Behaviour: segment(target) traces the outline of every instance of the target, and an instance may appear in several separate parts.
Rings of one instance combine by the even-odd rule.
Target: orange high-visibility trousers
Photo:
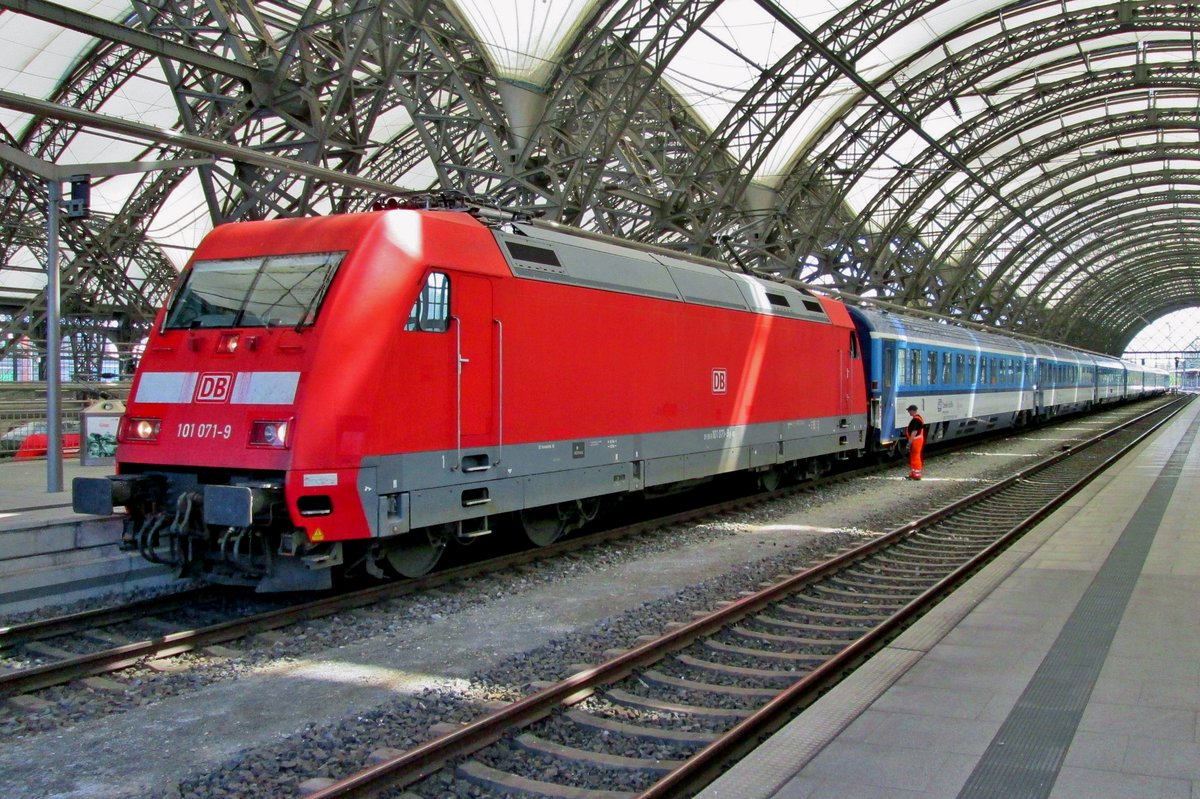
[[[924,440],[924,434],[912,437],[909,441],[909,453],[910,473],[909,477],[912,479],[921,479],[923,470],[923,459],[922,455]]]

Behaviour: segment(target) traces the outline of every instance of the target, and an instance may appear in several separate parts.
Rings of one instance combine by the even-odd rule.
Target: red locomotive
[[[606,498],[661,490],[737,470],[757,471],[767,484],[790,471],[818,471],[830,458],[854,454],[866,447],[867,393],[854,324],[842,303],[665,250],[636,246],[554,225],[448,210],[392,210],[352,215],[228,224],[212,231],[198,247],[167,307],[161,310],[133,384],[117,448],[118,476],[75,480],[75,509],[108,514],[116,504],[127,508],[126,541],[149,558],[214,581],[256,585],[260,591],[326,588],[334,566],[415,575],[431,569],[449,541],[488,534],[498,519],[516,520],[534,543],[545,544],[592,518]]]

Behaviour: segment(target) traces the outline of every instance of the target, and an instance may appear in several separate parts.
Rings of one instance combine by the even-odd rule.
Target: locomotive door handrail
[[[450,318],[454,324],[456,349],[456,458],[453,470],[462,469],[462,394],[463,368],[464,364],[469,363],[470,359],[463,357],[462,348],[462,320],[457,316],[451,314]]]

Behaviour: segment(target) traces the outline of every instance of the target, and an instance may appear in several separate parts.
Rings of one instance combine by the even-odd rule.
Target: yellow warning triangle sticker
[[[323,531],[319,528],[317,528],[310,537],[310,540],[315,541],[324,541],[324,535]]]

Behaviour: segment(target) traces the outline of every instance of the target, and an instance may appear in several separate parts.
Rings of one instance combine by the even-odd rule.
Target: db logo
[[[724,394],[727,392],[728,382],[726,369],[713,369],[712,374],[712,392],[715,394]]]
[[[195,398],[196,402],[225,402],[229,400],[233,385],[233,373],[203,373],[199,377]]]

